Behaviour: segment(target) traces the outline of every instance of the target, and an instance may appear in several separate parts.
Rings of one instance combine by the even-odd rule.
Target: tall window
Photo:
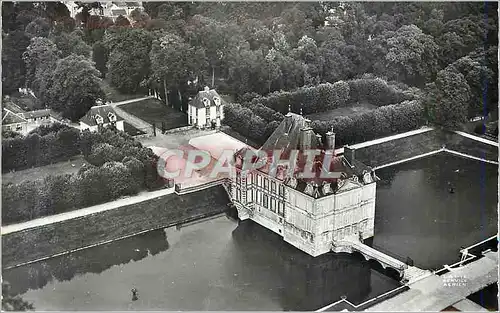
[[[268,197],[265,193],[263,196],[263,206],[266,208],[270,207],[268,205]]]
[[[280,196],[284,196],[284,186],[281,184],[279,184],[279,194]]]
[[[266,190],[270,190],[267,188],[269,188],[268,184],[269,182],[267,178],[264,178],[264,189]]]
[[[275,196],[276,192],[276,182],[272,181],[271,184],[271,190],[272,194],[274,194]]]
[[[278,204],[278,213],[280,216],[284,216],[284,203],[281,201],[279,201]]]

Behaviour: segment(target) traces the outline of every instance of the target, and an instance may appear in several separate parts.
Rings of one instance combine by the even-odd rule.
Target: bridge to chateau
[[[351,236],[343,239],[332,244],[332,252],[344,252],[348,253],[359,252],[367,260],[372,259],[379,262],[384,269],[388,267],[397,271],[404,281],[410,282],[430,272],[407,264],[395,258],[364,244],[355,236]]]

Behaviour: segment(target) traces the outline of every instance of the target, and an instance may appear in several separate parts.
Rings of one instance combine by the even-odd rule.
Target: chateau
[[[241,220],[250,219],[280,235],[287,242],[312,256],[318,256],[335,249],[336,242],[352,236],[362,240],[374,236],[374,224],[376,185],[377,177],[371,168],[356,160],[354,150],[348,147],[344,147],[344,156],[336,156],[334,152],[335,144],[335,133],[327,132],[324,145],[322,135],[315,134],[309,123],[311,122],[300,115],[289,113],[284,120],[261,148],[262,152],[281,150],[281,160],[288,159],[292,150],[315,150],[322,155],[330,154],[330,164],[323,164],[322,159],[315,160],[311,170],[316,175],[311,178],[306,178],[295,170],[293,175],[283,175],[288,169],[286,163],[281,163],[273,170],[269,164],[257,170],[244,170],[242,158],[250,152],[254,153],[251,148],[245,148],[237,152],[234,158],[229,190],[232,200],[236,207]],[[331,172],[341,172],[340,178],[321,178],[320,172],[326,169]],[[296,162],[299,168],[306,163],[299,157]],[[271,171],[276,171],[277,175],[270,175]]]

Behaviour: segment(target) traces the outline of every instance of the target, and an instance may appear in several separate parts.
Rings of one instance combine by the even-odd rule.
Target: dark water
[[[399,286],[397,282],[373,270],[370,264],[357,255],[329,254],[316,258],[310,257],[287,244],[277,235],[249,221],[239,225],[225,216],[179,229],[171,228],[153,232],[4,272],[4,279],[11,282],[13,291],[32,301],[38,310],[285,310],[315,310],[338,300],[342,296],[356,304]],[[497,170],[495,166],[447,155],[438,155],[378,171],[377,175],[383,179],[378,186],[374,245],[401,259],[410,256],[420,268],[433,268],[452,263],[459,258],[458,249],[489,237],[497,233]],[[453,195],[447,192],[447,181],[454,183],[456,191]],[[139,299],[132,302],[131,288],[137,288]]]
[[[375,233],[373,245],[396,255],[400,258],[411,257],[417,266],[428,269],[442,268],[443,264],[452,264],[460,259],[458,252],[461,246],[466,247],[497,234],[498,174],[498,166],[442,153],[429,157],[379,170],[377,174],[382,180],[377,186]],[[455,187],[455,194],[448,193],[448,181]]]
[[[35,308],[43,310],[211,310],[315,310],[338,300],[344,295],[352,302],[358,303],[394,288],[398,283],[371,269],[370,264],[354,255],[340,254],[312,258],[283,242],[281,238],[252,222],[244,222],[239,225],[225,217],[178,229],[173,228],[153,232],[16,269],[5,272],[4,279],[11,282],[14,292],[24,294],[23,298],[34,302]],[[131,301],[132,295],[131,290],[134,286],[138,290],[139,300]]]

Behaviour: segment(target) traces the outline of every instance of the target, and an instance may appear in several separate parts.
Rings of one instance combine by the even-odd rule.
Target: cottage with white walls
[[[203,128],[219,128],[224,117],[223,108],[226,103],[215,90],[205,86],[204,90],[198,92],[195,98],[191,99],[188,104],[188,121],[189,125],[193,125],[200,129]]]
[[[80,130],[82,131],[87,129],[93,132],[97,131],[101,127],[108,127],[113,125],[119,130],[124,131],[124,120],[118,115],[116,113],[112,107],[108,105],[97,105],[99,106],[94,106],[89,110],[85,116],[80,119]]]

